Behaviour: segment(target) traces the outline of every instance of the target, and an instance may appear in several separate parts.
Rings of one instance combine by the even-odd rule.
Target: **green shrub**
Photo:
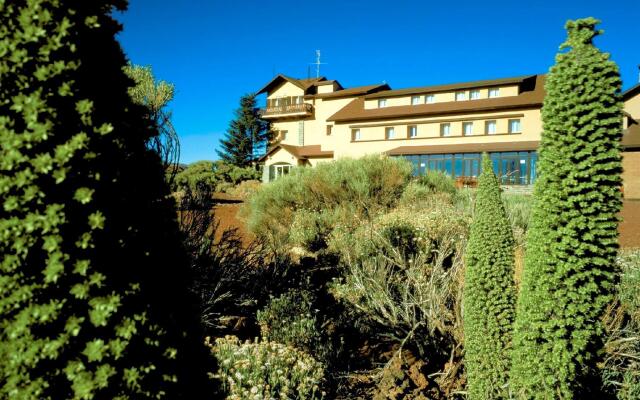
[[[291,346],[265,341],[248,342],[242,343],[237,338],[228,336],[216,339],[212,350],[217,359],[220,366],[217,375],[228,394],[228,400],[280,399],[287,400],[292,399],[307,400],[322,399],[324,394],[321,390],[324,378],[323,366],[307,354]]]
[[[435,170],[428,170],[425,174],[418,177],[417,182],[425,187],[432,192],[437,193],[446,193],[454,196],[457,191],[454,180],[447,174],[441,171]]]
[[[186,262],[160,159],[146,144],[158,134],[143,107],[133,104],[127,89],[134,83],[124,74],[125,57],[115,37],[121,25],[111,17],[114,8],[124,9],[125,1],[51,1],[0,1],[0,255],[0,399],[196,399],[211,391],[206,382],[206,368],[201,362],[207,356],[186,291]]]
[[[607,310],[604,320],[608,336],[605,342],[605,356],[600,368],[604,390],[613,397],[622,400],[640,399],[640,250],[622,251],[617,261],[621,271],[621,279],[616,292],[616,299]]]
[[[271,342],[275,342],[295,347],[312,355],[320,340],[318,326],[315,313],[312,309],[312,294],[304,289],[290,291],[276,298],[272,298],[268,305],[257,313],[257,318],[263,339]]]
[[[546,95],[542,109],[543,131],[539,152],[538,177],[534,190],[535,200],[527,242],[527,247],[515,327],[511,383],[514,395],[519,398],[536,399],[563,398],[580,398],[591,396],[598,385],[594,377],[598,352],[602,345],[603,331],[600,319],[606,306],[610,303],[616,278],[615,263],[618,246],[618,213],[621,207],[621,163],[620,146],[622,121],[621,84],[617,65],[593,45],[593,39],[601,32],[595,28],[599,21],[588,18],[567,23],[568,39],[561,47],[569,50],[557,55],[556,62],[546,79]]]
[[[189,165],[186,169],[176,174],[174,181],[177,191],[181,188],[188,187],[191,191],[196,191],[199,185],[203,185],[210,188],[215,188],[215,187],[219,180],[214,171],[214,163],[210,161],[199,161]]]
[[[502,197],[508,218],[514,233],[517,243],[523,243],[529,227],[529,223],[533,204],[533,196],[520,194],[508,194],[504,193]]]
[[[515,303],[516,295],[514,277],[514,239],[501,196],[499,183],[493,171],[490,158],[485,154],[483,158],[483,170],[479,178],[475,207],[475,212],[465,257],[464,302],[464,340],[465,350],[464,361],[468,379],[467,390],[469,399],[508,399],[508,373],[510,365],[510,349],[515,311]]]
[[[412,209],[399,209],[379,217],[369,225],[363,225],[354,232],[336,231],[332,236],[330,246],[339,252],[343,266],[343,276],[333,283],[332,288],[334,295],[359,312],[364,318],[377,324],[382,336],[394,338],[425,349],[429,341],[444,337],[461,339],[459,305],[463,272],[462,259],[468,223],[468,217],[458,212],[451,204],[438,203],[418,214]],[[451,349],[440,348],[435,350],[445,352]]]
[[[275,250],[292,247],[291,228],[298,212],[322,214],[328,210],[348,218],[341,223],[353,226],[355,220],[369,219],[380,211],[388,209],[396,205],[409,180],[411,173],[411,165],[403,160],[374,156],[369,156],[357,160],[343,159],[330,163],[321,164],[313,168],[296,168],[290,174],[262,187],[249,201],[245,210],[249,230],[260,237],[266,238]],[[342,212],[338,210],[347,210],[353,214]],[[304,237],[314,237],[307,233]]]

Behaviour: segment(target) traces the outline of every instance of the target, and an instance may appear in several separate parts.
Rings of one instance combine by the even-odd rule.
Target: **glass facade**
[[[477,177],[481,171],[481,153],[455,153],[449,154],[409,155],[402,156],[414,165],[414,175],[422,175],[428,170],[439,170],[446,173],[454,178],[461,177]],[[535,181],[536,171],[537,155],[535,151],[522,151],[520,152],[492,152],[488,153],[492,161],[494,170],[502,185],[530,185]]]

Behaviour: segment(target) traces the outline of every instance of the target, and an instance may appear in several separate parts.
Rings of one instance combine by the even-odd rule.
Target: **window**
[[[355,141],[361,140],[361,134],[360,129],[352,129],[352,140]]]
[[[420,102],[420,96],[412,96],[411,99],[411,105],[418,105]]]
[[[494,98],[499,96],[499,88],[491,88],[490,90],[489,88],[488,97],[490,98]]]
[[[280,99],[278,98],[272,100],[274,107],[276,107],[280,106]]]
[[[440,124],[440,133],[442,137],[450,136],[450,130],[451,126],[450,123],[444,123]]]
[[[386,139],[394,139],[395,137],[395,131],[394,127],[389,127],[385,128],[385,133]]]
[[[287,135],[288,131],[284,130],[283,130],[279,132],[280,140],[283,141],[287,139]]]
[[[473,123],[471,122],[463,122],[462,125],[463,131],[463,135],[467,136],[472,135],[473,135]]]
[[[326,128],[326,133],[327,135],[331,135],[332,131],[332,127],[334,126],[331,125],[327,125]]]
[[[471,90],[469,94],[469,98],[472,100],[479,99],[480,97],[480,91],[478,90]]]
[[[460,91],[455,93],[455,100],[458,101],[465,100],[466,98],[466,93],[464,91]]]
[[[496,132],[496,122],[495,120],[485,121],[485,134],[489,134],[489,135],[497,133]]]
[[[386,107],[387,103],[386,104],[386,99],[379,99],[378,102],[378,108],[381,108]]]
[[[288,164],[274,164],[276,165],[271,165],[268,167],[269,173],[269,181],[273,181],[284,175],[286,175],[290,173],[293,166]]]
[[[508,124],[509,128],[509,133],[520,133],[521,131],[521,126],[520,119],[510,119]]]
[[[431,94],[425,96],[425,103],[430,104],[435,102],[435,95]]]
[[[417,126],[415,125],[411,125],[407,127],[407,135],[409,138],[413,138],[417,137]]]

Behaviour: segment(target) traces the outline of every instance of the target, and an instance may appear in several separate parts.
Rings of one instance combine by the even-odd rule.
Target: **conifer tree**
[[[184,288],[186,260],[181,248],[173,206],[169,201],[159,156],[144,144],[158,133],[143,107],[133,104],[127,90],[134,83],[124,74],[125,57],[115,37],[121,26],[110,16],[114,6],[123,10],[127,2],[112,0],[42,0],[14,1],[0,0],[0,361],[0,399],[194,399],[211,396],[206,384],[207,360],[191,311],[192,307]]]
[[[518,399],[598,398],[592,390],[600,384],[592,377],[603,333],[599,317],[611,299],[615,276],[615,259],[618,247],[617,216],[621,206],[621,166],[620,145],[622,121],[620,94],[621,83],[617,66],[593,44],[593,39],[602,32],[596,29],[599,20],[588,18],[567,22],[568,40],[560,47],[569,51],[559,53],[546,81],[546,96],[542,110],[543,132],[539,152],[539,175],[534,191],[536,200],[533,208],[515,327],[511,380],[512,390]]]
[[[216,151],[221,160],[233,165],[243,167],[252,166],[265,151],[272,137],[272,134],[269,122],[262,119],[256,106],[255,94],[247,94],[240,99],[240,106],[235,112],[235,118],[230,124],[224,139],[220,140],[221,150]]]
[[[466,252],[464,291],[464,362],[468,380],[467,389],[469,400],[497,399],[509,398],[507,389],[513,321],[515,317],[514,242],[513,234],[501,197],[499,182],[493,171],[491,159],[485,154],[483,158],[483,167],[476,196],[474,216]]]

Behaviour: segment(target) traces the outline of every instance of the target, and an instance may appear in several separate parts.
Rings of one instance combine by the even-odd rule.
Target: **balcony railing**
[[[301,104],[294,104],[278,106],[274,106],[261,109],[261,116],[273,116],[287,114],[310,114],[313,112],[313,108],[312,104],[303,103]]]

